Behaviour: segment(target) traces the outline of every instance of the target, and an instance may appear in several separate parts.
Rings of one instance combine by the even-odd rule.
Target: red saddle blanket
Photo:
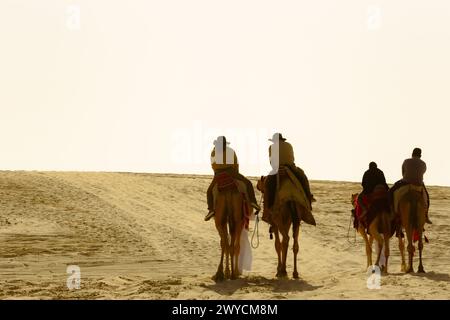
[[[361,219],[362,212],[363,210],[358,201],[356,199],[355,206],[355,216],[358,221],[362,220]],[[362,201],[365,206],[368,207],[369,205],[368,197],[366,196],[362,196]]]
[[[238,190],[237,182],[235,178],[234,178],[227,172],[217,173],[215,180],[216,178],[217,187],[219,192],[225,191],[228,190]],[[249,230],[249,224],[251,212],[247,204],[246,197],[245,193],[241,192],[241,196],[242,196],[244,201],[242,203],[243,207],[242,209],[244,217],[243,221],[245,229]]]
[[[362,195],[362,201],[364,205],[368,210],[366,215],[361,221],[362,209],[358,202],[356,201],[355,213],[356,219],[366,227],[368,227],[373,220],[376,216],[379,211],[383,210],[390,211],[389,201],[388,194],[386,190],[380,190],[372,193],[368,195]]]
[[[237,188],[237,185],[235,180],[231,175],[226,172],[224,172],[216,175],[216,179],[217,185],[219,191],[223,191]]]

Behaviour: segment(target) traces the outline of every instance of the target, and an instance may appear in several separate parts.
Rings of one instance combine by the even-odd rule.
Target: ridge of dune
[[[382,278],[382,290],[369,290],[366,286],[365,259],[362,241],[349,226],[351,193],[359,191],[359,184],[349,182],[311,181],[311,188],[317,200],[313,211],[317,221],[317,228],[302,224],[300,236],[299,269],[301,280],[275,280],[276,254],[265,223],[260,223],[260,245],[253,253],[253,270],[237,280],[215,284],[211,279],[216,270],[219,259],[219,238],[213,223],[202,221],[206,210],[206,191],[212,176],[202,175],[84,172],[23,172],[5,171],[0,173],[0,299],[26,298],[39,299],[66,298],[97,299],[299,299],[449,299],[450,295],[449,219],[447,213],[450,206],[450,187],[429,187],[432,204],[431,213],[434,224],[426,230],[431,242],[424,248],[424,265],[428,273],[424,275],[400,273],[398,245],[394,238],[391,242],[390,274]],[[67,265],[78,265],[81,269],[81,289],[70,291],[66,288]],[[288,258],[288,274],[292,275],[292,254]]]

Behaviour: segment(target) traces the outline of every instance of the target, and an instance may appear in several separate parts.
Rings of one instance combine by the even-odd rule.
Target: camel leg
[[[384,244],[385,262],[384,273],[387,274],[388,272],[388,261],[390,253],[390,243],[389,245],[390,239],[390,234],[384,234]]]
[[[381,255],[383,247],[383,240],[381,236],[376,237],[376,238],[378,245],[378,249],[377,256],[376,260],[375,265],[379,266]]]
[[[215,282],[223,281],[225,278],[223,270],[223,263],[224,255],[228,259],[228,251],[227,238],[226,221],[224,216],[225,212],[225,205],[224,201],[219,200],[216,204],[216,213],[214,219],[216,228],[218,232],[220,237],[221,253],[221,257],[219,265],[216,274],[212,278]]]
[[[374,237],[371,235],[370,234],[368,238],[369,240],[370,256],[370,265],[373,265],[372,254],[374,252],[372,252]]]
[[[212,279],[217,282],[222,281],[225,279],[224,273],[223,270],[223,260],[225,255],[226,255],[227,263],[227,268],[228,266],[228,255],[227,236],[223,229],[218,229],[221,239],[220,243],[221,245],[221,257],[219,265],[216,273],[213,277]]]
[[[287,277],[286,265],[288,248],[289,244],[289,235],[287,234],[285,234],[281,236],[283,236],[282,243],[282,262],[280,274],[280,277]]]
[[[277,253],[278,261],[276,277],[280,277],[281,275],[281,269],[282,265],[281,252],[282,248],[281,244],[280,237],[278,230],[275,226],[273,226],[273,230],[275,235],[275,249]]]
[[[227,239],[225,244],[227,248],[227,251],[225,257],[225,279],[230,279],[231,275],[230,266],[230,244],[228,243],[229,239]]]
[[[407,246],[408,252],[408,267],[406,271],[408,273],[414,272],[413,265],[413,258],[415,249],[412,237],[413,237],[413,229],[409,227],[408,228],[406,231],[407,238],[408,244],[408,248]]]
[[[223,267],[223,263],[224,255],[225,255],[227,251],[226,246],[223,239],[221,239],[221,257],[220,261],[214,280],[219,281],[225,280],[224,279]]]
[[[378,245],[378,249],[377,256],[376,260],[375,265],[379,266],[379,262],[380,260],[381,254],[383,247],[383,239],[379,233],[377,229],[377,224],[375,220],[371,225],[370,228],[370,232],[374,239],[377,241]]]
[[[231,275],[230,268],[230,256],[231,252],[230,239],[226,222],[225,221],[223,228],[223,232],[224,242],[226,250],[225,259],[226,260],[225,267],[225,279],[229,279]]]
[[[402,259],[401,266],[401,272],[406,272],[405,252],[405,245],[404,238],[401,237],[401,233],[398,238],[399,240],[399,248],[401,256],[401,261]]]
[[[235,269],[235,240],[236,242],[235,235],[236,237],[235,231],[235,227],[232,222],[229,226],[229,232],[230,236],[229,249],[230,260],[231,268],[231,275],[230,279],[235,279],[236,270]]]
[[[419,262],[418,273],[425,273],[425,271],[422,262],[422,258],[423,242],[423,238],[422,231],[420,231],[419,234],[419,245],[418,243],[419,251]],[[422,229],[423,231],[423,228]]]
[[[299,250],[298,237],[299,235],[300,221],[295,220],[293,223],[293,239],[294,243],[293,247],[294,259],[294,265],[293,278],[298,280],[299,276],[297,268],[297,255]]]
[[[366,253],[367,265],[366,269],[370,266],[372,265],[372,251],[370,243],[366,233],[364,227],[358,227],[358,231],[364,240],[366,249]]]
[[[283,228],[282,233],[282,238],[283,236],[282,243],[282,260],[281,273],[281,277],[287,277],[286,265],[287,261],[287,256],[289,244],[289,240],[290,240],[288,232],[289,231],[290,223],[289,223],[287,227]]]
[[[235,279],[237,278],[236,275],[238,272],[236,269],[236,264],[235,247],[235,243],[236,239],[235,236],[235,232],[233,232],[232,234],[231,232],[230,250],[230,254],[231,274],[230,279],[234,280]]]
[[[232,219],[228,222],[230,222],[231,246],[231,262],[232,266],[231,273],[231,279],[237,279],[239,276],[239,262],[240,242],[240,238],[243,227],[243,219],[244,215],[243,210],[243,206],[247,204],[243,203],[244,200],[239,193],[233,197],[233,210]]]
[[[239,269],[239,264],[240,244],[240,238],[243,227],[241,222],[241,224],[240,225],[235,227],[235,231],[234,240],[235,240],[234,245],[234,274],[232,274],[232,279],[236,279],[238,278],[240,274]]]

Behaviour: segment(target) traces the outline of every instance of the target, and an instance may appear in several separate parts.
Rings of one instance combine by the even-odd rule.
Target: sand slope
[[[28,298],[139,299],[402,299],[450,299],[450,277],[449,230],[450,188],[433,187],[429,189],[432,200],[431,216],[434,224],[426,230],[431,243],[426,245],[424,252],[425,275],[407,275],[400,273],[398,242],[391,241],[390,275],[383,277],[381,290],[368,290],[366,286],[365,259],[362,240],[351,231],[347,239],[350,211],[349,198],[351,193],[359,191],[359,184],[331,182],[312,182],[312,189],[317,199],[314,209],[318,227],[302,225],[300,239],[299,268],[301,280],[275,280],[276,254],[265,223],[260,223],[260,247],[253,251],[253,270],[238,280],[216,284],[210,279],[216,270],[219,259],[219,238],[213,223],[203,221],[206,207],[205,193],[211,177],[201,176],[111,173],[0,172],[0,299]],[[78,265],[81,269],[81,290],[69,291],[66,286],[67,265]],[[288,271],[292,275],[292,255],[289,260]]]

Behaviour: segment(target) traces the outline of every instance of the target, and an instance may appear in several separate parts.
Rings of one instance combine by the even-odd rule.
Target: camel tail
[[[296,203],[293,200],[292,202],[291,200],[289,208],[290,206],[291,217],[293,225],[301,223],[300,222],[300,215],[301,213],[297,211]],[[292,229],[294,233],[294,228],[292,228]]]
[[[235,225],[234,220],[232,214],[227,205],[225,212],[226,220],[228,228],[227,237],[227,241],[228,245],[232,245],[231,242],[231,235],[234,231]]]
[[[381,229],[383,229],[379,231],[382,231],[380,232],[390,237],[391,231],[391,223],[389,214],[387,212],[383,212],[381,216]]]
[[[409,195],[409,199],[410,207],[409,216],[410,224],[413,230],[416,231],[419,229],[418,222],[418,209],[417,202],[415,198],[411,192]]]

